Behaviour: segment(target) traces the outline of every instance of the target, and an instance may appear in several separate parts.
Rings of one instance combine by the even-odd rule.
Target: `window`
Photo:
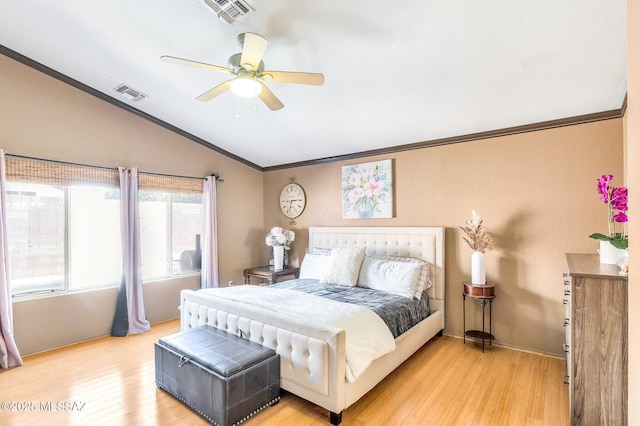
[[[114,188],[108,187],[73,185],[69,186],[59,186],[29,183],[7,182],[7,213],[8,241],[12,294],[76,290],[120,283],[122,261],[119,224],[119,197],[114,197]]]
[[[122,259],[120,227],[120,195],[117,170],[9,156],[6,156],[8,242],[12,295],[89,289],[121,283]],[[142,270],[143,281],[200,272],[199,237],[203,228],[202,179],[139,173],[139,186]]]
[[[84,288],[117,284],[121,283],[122,267],[122,249],[120,227],[120,210],[119,191],[108,188],[92,186],[72,186],[67,188],[68,194],[68,224],[67,228],[69,253],[68,257],[69,289],[75,290]]]
[[[203,210],[201,194],[186,194],[149,191],[139,191],[139,198],[142,268],[142,279],[146,281],[189,273],[195,273],[200,271],[200,238],[203,227]]]
[[[20,184],[7,182],[6,188],[7,200],[7,220],[8,244],[12,294],[28,292],[65,290],[65,259],[66,255],[65,242],[65,192],[63,187],[33,184]]]

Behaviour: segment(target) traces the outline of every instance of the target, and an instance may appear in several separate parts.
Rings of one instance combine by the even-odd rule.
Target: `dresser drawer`
[[[566,323],[568,319],[569,323],[571,319],[571,301],[572,297],[571,293],[572,293],[571,277],[567,273],[563,273],[563,302],[565,309],[565,327],[570,327],[570,323],[568,326]]]
[[[563,324],[565,332],[565,338],[563,346],[563,350],[565,354],[567,370],[564,380],[564,384],[570,384],[572,369],[571,355],[572,335],[572,314],[571,309],[572,305],[571,294],[572,289],[571,286],[571,276],[567,273],[563,273],[563,302],[565,309]]]

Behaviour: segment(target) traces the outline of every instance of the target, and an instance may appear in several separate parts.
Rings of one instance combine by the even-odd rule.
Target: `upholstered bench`
[[[156,385],[182,401],[212,423],[224,426],[238,424],[259,411],[278,402],[280,398],[280,358],[273,350],[210,326],[204,326],[191,329],[162,338],[155,345],[155,375]]]

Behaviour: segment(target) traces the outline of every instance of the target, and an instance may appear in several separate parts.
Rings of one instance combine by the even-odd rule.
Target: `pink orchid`
[[[600,198],[604,203],[608,204],[611,190],[609,183],[613,180],[613,175],[602,174],[597,183],[597,188],[599,195],[600,193]]]
[[[628,217],[625,213],[621,212],[620,212],[613,216],[614,221],[618,223],[625,223],[628,221]]]
[[[590,235],[591,238],[608,241],[613,245],[618,248],[626,249],[628,245],[628,239],[625,232],[625,225],[628,220],[627,212],[628,208],[628,191],[626,187],[613,187],[612,183],[613,175],[607,174],[602,174],[597,182],[597,191],[601,199],[608,207],[608,221],[609,235],[605,235],[598,233]],[[616,231],[616,223],[621,223],[620,233]]]

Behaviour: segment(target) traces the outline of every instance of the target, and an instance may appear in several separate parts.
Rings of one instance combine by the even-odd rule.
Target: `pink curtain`
[[[118,167],[119,172],[121,196],[121,233],[123,260],[123,272],[125,281],[129,334],[139,334],[150,330],[150,325],[145,316],[141,271],[139,212],[138,187],[138,172],[136,168],[128,170]]]
[[[203,185],[204,230],[202,239],[201,280],[201,288],[208,288],[219,287],[218,271],[217,238],[217,207],[216,194],[217,176],[213,175],[205,178]]]
[[[5,168],[5,155],[4,150],[0,150],[0,260],[0,369],[5,369],[22,365],[23,363],[16,344],[13,337],[13,322],[9,267],[8,260],[7,226],[6,215]]]

